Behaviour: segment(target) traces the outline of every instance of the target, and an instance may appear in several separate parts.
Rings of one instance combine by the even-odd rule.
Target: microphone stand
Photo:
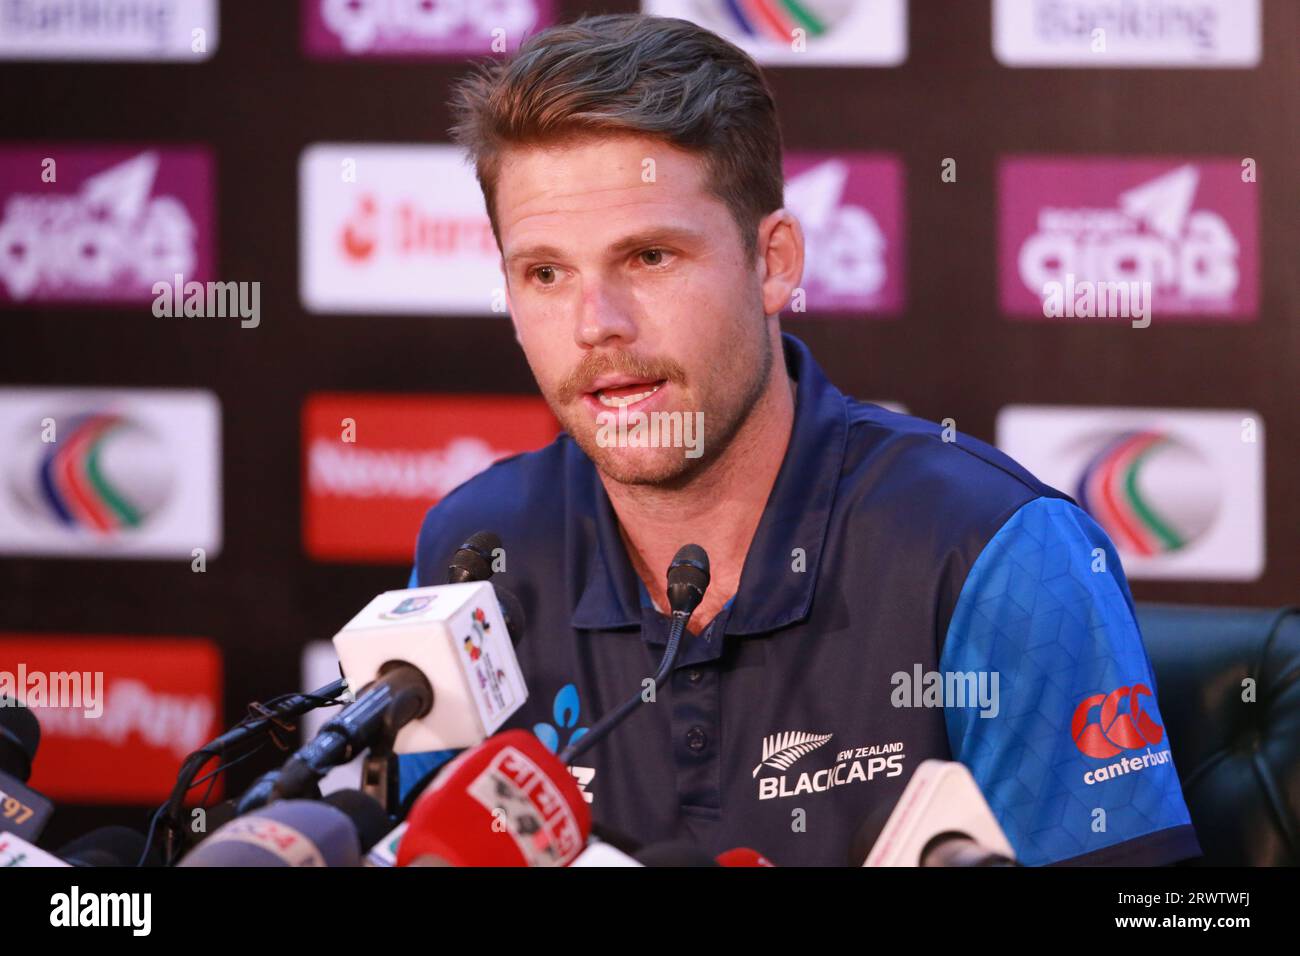
[[[272,735],[284,720],[298,717],[314,709],[339,703],[336,699],[347,690],[347,681],[341,678],[308,694],[294,694],[270,708],[262,707],[264,716],[242,722],[189,755],[183,763],[176,782],[163,811],[166,832],[164,848],[164,859],[171,863],[178,857],[189,835],[181,821],[184,799],[200,769],[214,758],[223,759],[237,749],[242,748],[264,736]]]

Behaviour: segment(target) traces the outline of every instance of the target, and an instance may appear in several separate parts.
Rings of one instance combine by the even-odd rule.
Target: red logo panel
[[[222,657],[215,643],[200,638],[92,637],[39,634],[0,635],[0,691],[27,702],[40,723],[41,737],[29,785],[58,802],[155,804],[168,797],[185,756],[222,732]],[[212,793],[219,797],[219,779]]]
[[[304,548],[319,560],[409,563],[413,558],[417,534],[426,511],[449,492],[502,458],[541,447],[553,440],[560,428],[541,397],[493,395],[404,396],[330,393],[311,396],[304,406]]]

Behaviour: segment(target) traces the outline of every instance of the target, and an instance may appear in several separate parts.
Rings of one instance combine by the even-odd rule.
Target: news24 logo
[[[443,497],[502,458],[542,447],[555,438],[560,428],[541,397],[497,395],[449,395],[401,396],[361,393],[320,393],[309,396],[302,411],[305,467],[302,527],[306,552],[316,559],[407,563],[426,511]]]

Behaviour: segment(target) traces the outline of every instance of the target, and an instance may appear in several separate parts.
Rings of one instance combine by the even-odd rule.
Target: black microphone
[[[524,633],[526,620],[522,605],[513,592],[501,585],[494,583],[493,587],[507,630],[508,635],[513,645],[518,647]]]
[[[38,719],[25,704],[8,695],[0,695],[0,833],[9,832],[34,845],[53,812],[53,804],[47,797],[27,786],[41,734]]]
[[[92,831],[69,842],[55,854],[73,867],[109,867],[162,866],[163,862],[161,848],[153,847],[149,853],[145,853],[146,837],[134,829],[122,826],[107,826]]]
[[[631,855],[634,859],[644,867],[662,867],[715,868],[719,867],[717,861],[705,851],[689,841],[677,840],[647,845]]]
[[[710,565],[708,556],[702,547],[694,544],[687,544],[678,551],[669,567],[667,575],[667,594],[673,614],[684,614],[688,618],[702,601],[710,582]]]
[[[479,531],[470,536],[453,555],[447,570],[447,583],[451,584],[481,581],[489,579],[493,573],[492,563],[496,553],[502,549],[501,539],[492,531]]]
[[[710,582],[710,567],[708,555],[701,546],[688,544],[679,549],[669,567],[667,575],[668,585],[667,589],[671,610],[671,625],[666,648],[657,673],[652,677],[655,694],[673,667],[689,619],[702,600]],[[606,736],[632,712],[645,698],[638,692],[617,708],[602,718],[585,734],[567,746],[559,755],[560,762],[568,765]]]
[[[162,811],[166,829],[164,856],[168,863],[174,862],[189,844],[203,837],[192,830],[192,823],[183,822],[182,810],[185,798],[202,768],[215,757],[224,762],[237,751],[243,750],[263,738],[274,735],[276,729],[290,724],[296,718],[314,709],[339,703],[337,698],[347,690],[347,683],[341,678],[313,692],[290,695],[266,705],[258,705],[258,712],[265,716],[255,719],[246,719],[222,735],[188,756],[178,774],[177,781]],[[235,815],[233,801],[225,801],[229,806],[229,819]],[[149,839],[152,844],[153,832],[151,827]],[[209,818],[215,808],[209,808]]]
[[[325,795],[323,801],[346,814],[356,827],[362,856],[389,833],[394,823],[377,799],[362,791],[355,789],[342,789]]]
[[[237,814],[242,815],[275,800],[317,794],[316,784],[331,767],[346,763],[381,737],[391,740],[401,727],[430,713],[434,703],[433,687],[423,672],[402,661],[392,661],[375,681],[366,687],[356,699],[327,721],[315,737],[296,752],[283,766],[262,775],[236,803]]]
[[[24,704],[6,695],[0,695],[0,773],[5,773],[24,783],[29,779],[34,758],[40,742],[41,731],[37,718]]]

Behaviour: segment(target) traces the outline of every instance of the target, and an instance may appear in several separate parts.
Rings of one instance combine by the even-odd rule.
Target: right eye
[[[543,265],[534,267],[529,270],[529,276],[538,282],[543,285],[552,285],[558,277],[556,267],[548,265]]]

